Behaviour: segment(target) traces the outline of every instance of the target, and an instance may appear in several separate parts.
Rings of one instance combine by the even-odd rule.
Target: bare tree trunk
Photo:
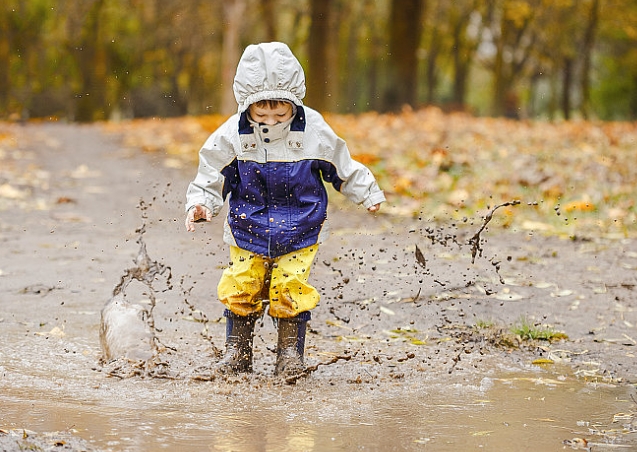
[[[7,109],[9,101],[11,85],[9,68],[11,67],[11,50],[13,37],[9,22],[10,21],[9,12],[5,10],[1,12],[0,24],[3,30],[2,37],[0,40],[0,67],[4,68],[0,72],[0,111],[7,112]]]
[[[329,83],[329,49],[330,35],[329,31],[331,0],[311,0],[310,5],[311,22],[310,29],[308,56],[309,58],[309,73],[307,79],[307,98],[312,107],[320,111],[324,111],[329,105],[328,99],[326,95],[326,87]]]
[[[265,25],[266,29],[266,40],[271,42],[277,40],[276,25],[276,18],[277,16],[275,12],[276,4],[275,0],[261,0],[260,5],[263,16],[263,21]]]
[[[358,74],[361,69],[359,56],[365,53],[359,41],[359,35],[360,21],[356,20],[357,17],[362,17],[363,12],[361,7],[363,3],[353,2],[348,2],[343,4],[337,14],[341,24],[338,28],[339,43],[338,50],[336,57],[337,65],[336,69],[338,86],[336,91],[338,95],[336,100],[335,111],[351,113],[357,109],[357,104],[360,99],[360,94],[363,82],[359,77],[353,77],[352,74]]]
[[[237,65],[241,52],[239,39],[240,37],[240,26],[245,9],[246,4],[245,0],[224,0],[223,7],[224,16],[223,35],[221,65],[221,85],[222,93],[220,110],[222,114],[229,115],[236,112],[237,105],[232,88]]]
[[[503,116],[505,113],[505,108],[506,96],[508,87],[506,85],[504,71],[505,67],[504,62],[504,52],[503,45],[500,41],[497,45],[497,52],[495,56],[494,67],[494,84],[492,114],[496,116]]]
[[[105,94],[105,82],[107,67],[105,51],[99,39],[99,16],[105,0],[97,0],[91,7],[85,20],[81,35],[80,47],[75,49],[75,58],[81,78],[81,85],[76,107],[76,120],[82,122],[92,121],[98,119],[106,119],[109,113],[106,109]]]
[[[405,105],[417,106],[417,88],[418,66],[417,51],[419,47],[422,25],[422,18],[423,0],[392,0],[390,18],[390,47],[389,84],[385,96],[385,110],[396,110]]]
[[[559,84],[558,77],[558,73],[557,69],[553,69],[550,74],[550,93],[548,107],[548,116],[551,121],[555,120],[558,109],[558,101],[557,103],[559,89],[558,88]]]
[[[470,12],[460,10],[453,15],[454,19],[452,24],[451,33],[453,41],[451,52],[453,53],[453,73],[454,73],[452,102],[455,108],[464,109],[466,102],[467,86],[471,65],[478,45],[478,41],[469,37],[467,31],[471,17]],[[475,11],[479,3],[475,2],[469,11]]]
[[[629,111],[630,115],[629,119],[632,120],[636,120],[637,118],[637,93],[633,90],[630,96],[629,103]],[[634,86],[637,86],[637,76],[632,76]]]
[[[598,27],[600,3],[600,0],[592,0],[588,23],[584,36],[583,49],[583,57],[581,87],[581,98],[582,96],[581,111],[582,115],[586,119],[590,118],[591,102],[590,98],[591,84],[591,79],[592,56],[596,32]]]
[[[425,99],[427,104],[432,104],[436,102],[435,95],[436,89],[438,82],[437,61],[440,50],[440,37],[439,32],[435,28],[433,35],[428,51],[425,71],[426,89],[426,95]]]
[[[561,107],[563,114],[565,120],[569,120],[571,111],[571,92],[573,77],[573,59],[569,57],[565,57],[562,75],[562,98]]]
[[[383,68],[381,64],[383,51],[383,41],[382,37],[383,33],[382,21],[380,20],[379,6],[376,0],[366,0],[364,6],[362,14],[370,18],[366,25],[369,27],[366,32],[369,37],[366,52],[367,61],[363,64],[362,73],[368,84],[364,97],[366,101],[366,110],[379,110],[381,106],[381,97],[380,93],[382,82],[381,72]]]
[[[373,43],[372,44],[370,56],[370,62],[367,68],[366,72],[369,83],[368,99],[370,108],[374,110],[379,110],[381,107],[381,101],[379,93],[381,83],[379,79],[380,67],[378,63],[380,60],[380,51],[381,45],[380,41],[376,35],[372,35],[372,39]]]
[[[519,113],[519,101],[518,96],[514,89],[516,80],[520,77],[532,54],[533,42],[536,38],[530,29],[534,18],[532,14],[519,23],[511,20],[504,13],[499,20],[499,29],[496,40],[496,53],[493,65],[493,78],[494,82],[492,111],[495,116],[506,115],[510,117],[517,117]]]

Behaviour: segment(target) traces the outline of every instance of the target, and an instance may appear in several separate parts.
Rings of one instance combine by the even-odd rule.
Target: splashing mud
[[[171,271],[170,267],[150,259],[143,236],[145,232],[145,225],[136,231],[139,235],[137,242],[140,246],[138,254],[134,261],[135,266],[127,269],[114,289],[112,298],[108,301],[101,311],[100,330],[100,341],[102,352],[102,362],[107,364],[111,367],[110,374],[118,376],[139,374],[142,369],[148,371],[157,365],[152,359],[159,355],[160,343],[155,333],[155,322],[153,316],[153,310],[156,304],[156,291],[153,285],[158,277],[164,277],[167,290],[170,290]],[[146,290],[141,293],[147,297],[148,308],[139,303],[130,301],[131,296],[127,296],[127,291],[132,281],[140,283]]]
[[[471,246],[471,254],[472,258],[471,262],[475,263],[476,256],[482,256],[483,250],[482,245],[481,234],[486,228],[491,220],[492,220],[495,213],[498,209],[503,207],[519,205],[521,201],[515,200],[497,205],[490,210],[484,218],[482,224],[475,234],[470,238],[468,242]]]
[[[187,276],[182,276],[179,282],[184,303],[189,312],[190,320],[204,325],[200,335],[208,344],[211,350],[210,357],[193,368],[191,356],[180,357],[176,349],[163,344],[158,334],[153,314],[157,301],[155,284],[160,280],[165,287],[163,291],[173,290],[171,267],[150,258],[144,238],[146,227],[144,225],[135,231],[138,235],[136,242],[140,246],[137,255],[133,261],[134,266],[126,269],[113,290],[113,294],[101,311],[100,328],[100,344],[102,352],[100,362],[108,375],[119,378],[142,377],[211,381],[219,378],[232,381],[237,379],[233,376],[222,375],[214,372],[214,364],[222,355],[222,350],[215,345],[208,328],[211,321],[204,311],[197,308],[190,299],[190,293],[193,288],[185,289]],[[296,384],[299,379],[307,377],[321,367],[352,359],[352,355],[338,355],[308,366],[296,375],[287,376],[283,381],[288,384]],[[138,206],[142,212],[142,220],[146,221],[146,211],[150,206],[142,200]],[[265,326],[263,316],[260,320],[261,329]],[[267,298],[267,292],[265,288],[262,295]],[[134,296],[142,301],[134,302]],[[268,306],[268,300],[264,299],[264,305]],[[181,315],[185,314],[185,310],[181,308]]]

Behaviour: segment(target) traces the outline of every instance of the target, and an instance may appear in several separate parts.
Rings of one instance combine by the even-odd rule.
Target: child
[[[227,318],[225,355],[215,368],[221,373],[252,372],[252,343],[255,321],[262,313],[262,290],[269,299],[269,315],[276,319],[278,331],[277,356],[275,370],[276,375],[293,375],[304,370],[303,363],[306,324],[319,300],[318,291],[308,283],[310,269],[320,243],[327,237],[326,211],[328,198],[323,182],[327,181],[356,204],[361,204],[371,212],[377,212],[385,198],[369,169],[351,158],[345,142],[336,135],[319,113],[303,105],[302,100],[305,94],[305,78],[301,65],[285,44],[273,42],[247,46],[239,62],[233,86],[239,113],[233,115],[209,137],[199,152],[199,166],[196,178],[188,187],[186,229],[192,233],[198,220],[209,221],[218,214],[227,197],[229,208],[224,227],[224,241],[230,245],[231,264],[223,273],[218,285],[218,297],[226,307],[223,315]]]

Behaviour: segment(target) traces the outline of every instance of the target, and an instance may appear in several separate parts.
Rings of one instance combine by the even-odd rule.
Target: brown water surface
[[[99,450],[126,451],[174,450],[187,451],[330,451],[371,450],[377,451],[408,450],[563,450],[565,439],[586,438],[598,450],[637,450],[637,436],[630,424],[635,418],[628,415],[636,408],[627,388],[586,383],[571,376],[539,369],[510,373],[500,368],[474,382],[451,377],[446,381],[430,378],[423,372],[422,379],[391,383],[353,383],[335,379],[341,373],[336,365],[290,386],[264,375],[229,381],[211,381],[107,378],[100,372],[90,370],[90,353],[78,353],[73,357],[49,356],[52,362],[66,361],[69,366],[48,366],[44,372],[34,371],[38,364],[27,358],[20,362],[4,362],[0,407],[0,427],[6,430],[24,428],[41,432],[72,430]],[[77,345],[90,351],[91,344]],[[24,367],[31,367],[30,376]]]

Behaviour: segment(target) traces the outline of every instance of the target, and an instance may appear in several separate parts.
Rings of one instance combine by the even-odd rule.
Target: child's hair
[[[265,108],[274,109],[280,107],[281,105],[290,104],[290,102],[284,100],[274,99],[264,99],[266,100],[261,100],[254,103],[254,105],[258,107],[259,108]]]

